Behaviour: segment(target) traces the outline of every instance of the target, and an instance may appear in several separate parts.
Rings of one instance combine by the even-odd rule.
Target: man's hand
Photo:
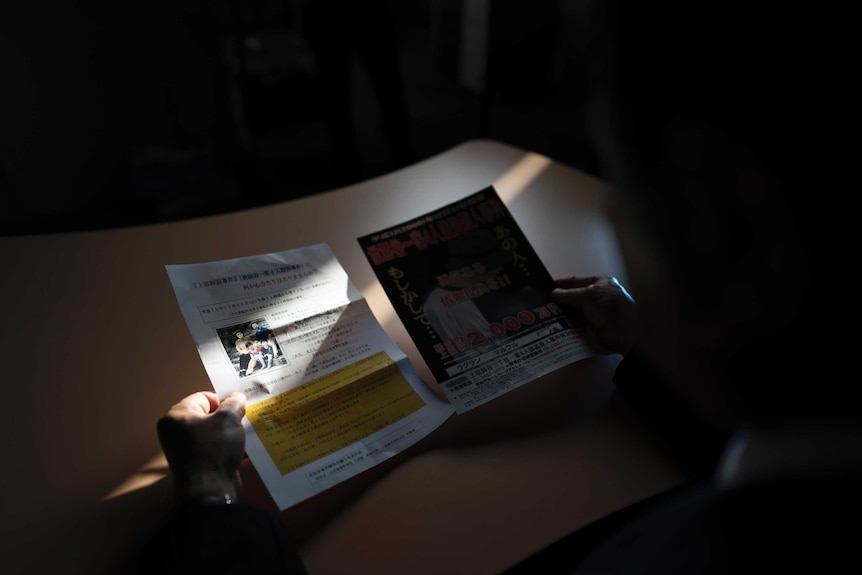
[[[158,437],[172,472],[177,496],[182,500],[210,496],[238,498],[241,483],[238,467],[245,453],[245,432],[241,423],[246,407],[246,397],[240,393],[233,393],[221,402],[213,392],[198,392],[188,396],[170,408],[167,414],[157,422]]]
[[[552,291],[552,298],[561,305],[579,308],[598,342],[606,352],[624,354],[631,350],[637,338],[638,331],[634,300],[622,285],[613,277],[573,277],[557,280],[557,288]]]

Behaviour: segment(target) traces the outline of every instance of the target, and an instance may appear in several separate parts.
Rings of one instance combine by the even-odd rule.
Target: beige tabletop
[[[0,437],[5,463],[0,492],[2,507],[0,554],[4,573],[120,573],[172,502],[170,484],[155,433],[155,422],[170,405],[189,393],[212,388],[178,307],[164,265],[227,259],[327,242],[384,327],[430,383],[434,380],[385,296],[355,239],[494,185],[552,275],[609,274],[625,279],[625,271],[604,209],[608,188],[603,182],[543,156],[491,141],[471,141],[398,172],[326,193],[259,208],[171,223],[90,232],[1,237],[4,371],[2,380],[5,409]],[[581,361],[452,419],[412,449],[357,477],[281,513],[311,573],[496,573],[593,519],[685,481],[663,452],[632,422],[612,392],[611,376],[618,358],[606,357]],[[248,462],[243,465],[244,501],[278,512]]]

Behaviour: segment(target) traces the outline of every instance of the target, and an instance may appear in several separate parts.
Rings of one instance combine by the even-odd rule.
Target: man
[[[249,346],[251,345],[251,341],[247,338],[242,330],[237,330],[235,333],[235,348],[239,356],[239,373],[240,377],[246,377],[251,358],[249,351]]]
[[[271,329],[269,327],[263,326],[256,322],[252,322],[251,326],[254,331],[253,337],[255,341],[268,342],[270,341],[272,333]]]
[[[274,360],[278,355],[277,346],[272,340],[272,330],[266,326],[261,326],[258,322],[254,322],[250,325],[254,331],[254,341],[261,345],[264,363],[264,368],[271,368]]]
[[[799,163],[794,153],[809,142],[793,139],[780,103],[792,93],[798,74],[789,74],[780,48],[792,47],[769,22],[783,16],[746,7],[688,5],[674,16],[654,3],[619,3],[599,2],[592,69],[594,138],[605,169],[617,192],[611,210],[630,280],[628,291],[610,277],[574,277],[561,280],[554,296],[561,305],[579,308],[608,352],[624,354],[614,379],[622,396],[655,432],[661,434],[697,480],[584,528],[512,569],[513,573],[761,573],[797,569],[834,573],[855,563],[853,530],[844,530],[842,519],[853,526],[859,510],[860,451],[859,412],[849,398],[847,379],[831,372],[841,361],[818,348],[831,334],[810,329],[841,297],[840,287],[816,272],[814,238],[804,232],[810,217],[794,184]],[[160,426],[160,436],[180,492],[219,500],[236,495],[233,478],[242,448],[237,438],[243,399],[234,396],[221,405],[196,394],[173,407]],[[283,532],[278,529],[254,547],[268,558],[281,558]],[[248,524],[222,523],[219,540],[244,532]],[[224,449],[198,455],[198,438],[208,449],[221,443],[202,439],[225,436]]]

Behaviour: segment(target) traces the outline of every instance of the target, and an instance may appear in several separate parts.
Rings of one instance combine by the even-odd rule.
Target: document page
[[[179,306],[216,393],[222,398],[237,390],[249,397],[245,424],[247,454],[280,509],[285,509],[382,462],[422,439],[454,413],[453,407],[430,390],[406,356],[388,336],[327,245],[321,244],[281,252],[213,262],[166,266]]]
[[[459,201],[357,239],[399,317],[455,410],[461,414],[565,365],[598,354],[581,317],[560,308],[551,298],[554,281],[492,186]]]

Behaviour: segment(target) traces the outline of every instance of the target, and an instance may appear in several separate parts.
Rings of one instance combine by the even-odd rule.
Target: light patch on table
[[[528,186],[546,169],[552,164],[551,160],[544,156],[534,153],[527,153],[521,159],[494,182],[494,187],[497,191],[499,196],[506,202],[510,202]]]
[[[137,490],[151,486],[168,475],[168,464],[163,453],[161,452],[152,458],[134,473],[107,494],[101,498],[102,502],[124,495]]]
[[[285,474],[370,436],[422,408],[426,403],[412,388],[393,361],[383,351],[274,397],[248,406],[246,415],[281,473]]]

